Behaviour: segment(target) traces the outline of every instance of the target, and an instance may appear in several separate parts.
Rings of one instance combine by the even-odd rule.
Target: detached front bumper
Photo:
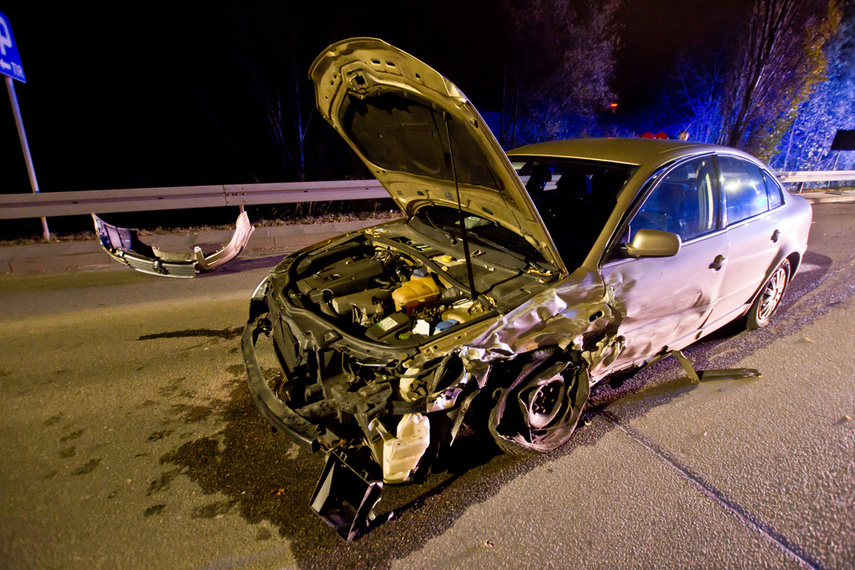
[[[242,353],[248,376],[248,386],[254,402],[264,417],[282,434],[305,450],[315,453],[319,448],[319,438],[321,434],[319,428],[299,415],[278,398],[266,382],[257,358],[255,347],[260,334],[266,334],[270,329],[270,324],[266,316],[261,315],[247,324],[243,331],[241,343]]]

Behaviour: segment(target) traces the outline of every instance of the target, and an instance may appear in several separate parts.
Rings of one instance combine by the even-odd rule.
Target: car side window
[[[768,199],[769,199],[769,209],[773,209],[781,205],[783,201],[781,185],[768,173],[764,171],[763,175],[766,186]]]
[[[630,223],[629,237],[630,241],[638,230],[646,228],[666,231],[678,234],[684,242],[715,230],[717,226],[716,204],[718,204],[715,171],[711,156],[695,159],[678,166],[670,172],[656,185]]]
[[[740,158],[728,156],[719,156],[719,163],[721,178],[721,185],[725,202],[726,222],[730,225],[764,212],[769,209],[769,199],[762,171],[759,167]]]

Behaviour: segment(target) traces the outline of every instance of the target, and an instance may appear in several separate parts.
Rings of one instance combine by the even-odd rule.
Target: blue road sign
[[[22,82],[26,82],[26,80],[17,47],[14,41],[11,28],[7,17],[2,13],[0,13],[0,74],[8,76]]]

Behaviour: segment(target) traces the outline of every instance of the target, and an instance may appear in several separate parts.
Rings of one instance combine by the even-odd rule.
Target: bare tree
[[[713,143],[717,140],[721,127],[720,107],[723,94],[723,79],[725,72],[725,56],[722,52],[698,53],[684,56],[677,60],[673,72],[669,78],[667,89],[663,91],[664,106],[675,122],[678,129],[689,133],[693,141]]]
[[[821,79],[824,69],[815,46],[821,46],[828,36],[828,27],[819,24],[835,14],[839,23],[839,13],[836,9],[836,0],[754,0],[752,17],[743,40],[738,50],[739,58],[730,70],[721,107],[722,128],[717,142],[759,153],[769,146],[768,136],[778,118],[790,112],[813,83]],[[811,49],[815,58],[811,60]]]
[[[606,106],[613,96],[609,86],[614,73],[617,38],[615,16],[620,1],[610,0],[597,4],[559,0],[535,0],[531,2],[507,0],[505,6],[510,24],[509,38],[505,43],[500,142],[507,147],[556,137],[564,134],[566,118],[573,115],[589,116]]]
[[[248,4],[233,4],[228,15],[232,25],[239,30],[233,36],[238,42],[230,47],[235,75],[239,78],[237,83],[246,119],[250,126],[261,127],[268,135],[266,140],[253,140],[257,152],[266,158],[273,168],[301,180],[306,178],[305,142],[308,128],[314,113],[312,94],[306,92],[305,64],[300,58],[306,16],[295,3],[267,0]]]

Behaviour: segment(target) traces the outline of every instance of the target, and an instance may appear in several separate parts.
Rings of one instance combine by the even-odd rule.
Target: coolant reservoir
[[[383,480],[387,483],[402,483],[409,479],[411,472],[417,465],[429,444],[430,438],[430,421],[426,415],[417,413],[403,415],[397,427],[395,438],[385,439],[383,446]]]
[[[413,277],[408,281],[404,283],[391,294],[395,304],[396,310],[409,309],[414,308],[426,303],[434,301],[440,295],[440,288],[434,279],[429,276],[423,277]]]

